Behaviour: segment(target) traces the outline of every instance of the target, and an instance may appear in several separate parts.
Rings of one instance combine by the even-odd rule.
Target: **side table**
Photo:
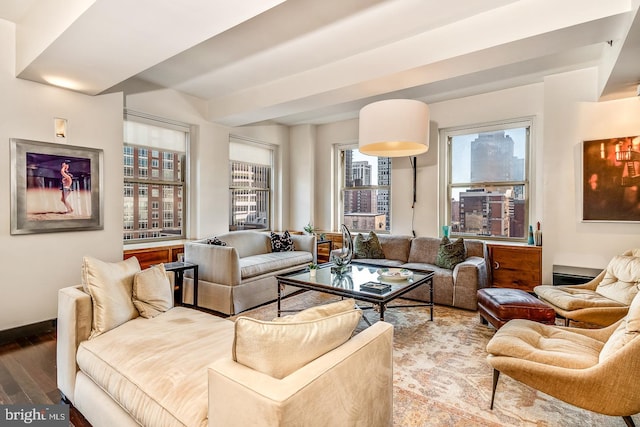
[[[166,271],[171,271],[176,273],[176,286],[177,288],[174,293],[174,301],[180,300],[181,305],[187,305],[183,303],[184,298],[183,281],[184,275],[184,271],[189,270],[193,270],[193,307],[197,307],[198,297],[198,265],[193,263],[177,261],[163,264]],[[178,295],[179,299],[175,297]]]

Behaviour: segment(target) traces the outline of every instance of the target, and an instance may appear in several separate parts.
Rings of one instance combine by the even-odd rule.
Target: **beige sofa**
[[[316,260],[316,241],[313,235],[290,235],[296,250],[285,252],[272,252],[270,235],[264,232],[250,231],[238,231],[216,236],[218,239],[225,242],[226,246],[208,244],[206,239],[185,243],[185,260],[199,265],[198,290],[198,306],[210,309],[225,314],[232,315],[276,299],[277,295],[276,275],[282,274],[304,268]],[[185,271],[184,288],[185,302],[193,302],[193,272]],[[289,287],[284,290],[285,295],[298,289]]]
[[[436,259],[441,239],[430,237],[414,237],[403,235],[391,235],[379,234],[377,236],[384,253],[384,259],[370,259],[354,258],[352,262],[380,265],[390,267],[401,267],[409,269],[421,269],[434,271],[434,303],[472,310],[477,310],[477,290],[490,286],[490,273],[487,248],[485,243],[479,240],[465,239],[466,259],[451,270],[436,266]],[[428,302],[430,298],[428,288],[423,286],[406,293],[406,297]]]
[[[392,326],[383,322],[376,323],[335,348],[306,363],[279,379],[233,360],[232,353],[240,352],[233,341],[241,342],[234,322],[199,311],[183,307],[171,308],[152,318],[137,316],[97,336],[92,333],[93,306],[91,297],[81,286],[60,289],[58,298],[57,369],[58,386],[64,397],[77,408],[93,426],[225,426],[390,426],[392,421]],[[245,324],[259,328],[274,327],[267,323],[245,318]],[[287,326],[295,328],[306,327],[305,320],[293,320]],[[278,346],[261,346],[262,351],[277,353]],[[305,349],[314,350],[317,345],[305,342]],[[244,339],[250,346],[256,340]],[[301,356],[290,352],[290,357]]]

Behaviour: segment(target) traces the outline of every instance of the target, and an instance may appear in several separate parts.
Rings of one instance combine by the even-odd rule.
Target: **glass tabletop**
[[[428,278],[433,273],[426,271],[415,271],[399,268],[392,268],[352,263],[350,271],[340,274],[331,271],[330,265],[324,266],[316,270],[316,275],[312,276],[309,271],[300,271],[281,276],[289,281],[313,284],[320,288],[327,288],[342,289],[353,292],[377,295],[384,295],[401,289]]]

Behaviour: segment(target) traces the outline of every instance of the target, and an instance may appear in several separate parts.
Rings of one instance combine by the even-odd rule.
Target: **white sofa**
[[[239,352],[234,341],[241,342],[234,322],[203,312],[183,307],[171,308],[152,318],[138,316],[94,337],[92,331],[92,319],[95,324],[92,299],[82,286],[62,288],[58,295],[57,348],[57,382],[63,397],[76,407],[94,427],[107,426],[272,426],[390,426],[392,421],[392,326],[383,322],[377,323],[280,379],[271,376],[235,360],[231,353]],[[261,347],[260,351],[277,354],[278,345]],[[267,323],[244,318],[245,323],[258,323],[257,328],[269,327]],[[301,356],[289,351],[288,358]],[[256,341],[248,338],[249,346]],[[305,345],[311,351],[315,345]]]
[[[185,243],[185,260],[199,265],[198,290],[198,306],[210,309],[225,314],[232,315],[277,299],[277,282],[274,276],[304,268],[316,260],[316,238],[311,235],[291,235],[295,251],[272,252],[270,235],[264,232],[250,231],[236,231],[217,236],[226,246],[208,244],[205,239]],[[189,303],[193,301],[193,272],[186,271],[184,281],[185,302]],[[284,291],[285,295],[299,289],[288,287]]]

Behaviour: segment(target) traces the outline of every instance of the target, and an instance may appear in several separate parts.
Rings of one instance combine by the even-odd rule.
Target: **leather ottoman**
[[[508,321],[514,319],[527,319],[547,324],[555,324],[555,320],[556,314],[553,308],[548,305],[534,296],[522,290],[506,288],[484,288],[477,291],[478,310],[482,324],[490,323],[494,327],[498,329]]]

